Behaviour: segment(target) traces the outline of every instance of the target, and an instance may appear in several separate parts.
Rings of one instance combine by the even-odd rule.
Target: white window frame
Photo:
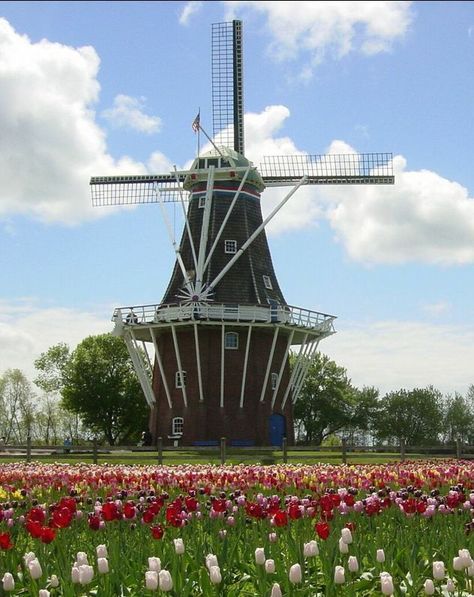
[[[274,289],[273,288],[270,276],[264,275],[263,275],[263,280],[265,288],[270,290]]]
[[[225,334],[224,341],[224,345],[225,349],[230,350],[237,350],[239,346],[239,334],[236,332],[226,332]],[[229,339],[235,339],[235,342]],[[230,340],[229,342],[227,341]]]
[[[198,208],[202,209],[205,208],[206,200],[206,195],[204,194],[200,196],[198,202]]]
[[[185,387],[186,385],[186,371],[176,371],[175,376],[175,387],[179,389]]]
[[[184,418],[182,417],[174,417],[172,420],[172,436],[174,436],[183,435],[184,425]]]
[[[274,372],[272,372],[271,375],[271,389],[274,390],[276,389],[278,381],[278,373]]]
[[[237,253],[237,241],[235,240],[229,239],[224,241],[224,250],[226,254],[233,254]]]

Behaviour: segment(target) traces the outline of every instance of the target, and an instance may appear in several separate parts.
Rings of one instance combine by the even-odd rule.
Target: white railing
[[[334,316],[292,306],[270,306],[214,303],[202,304],[193,305],[177,304],[165,304],[124,307],[114,310],[113,321],[121,320],[125,324],[131,325],[156,324],[180,321],[214,321],[248,323],[277,323],[309,329],[317,329],[327,331],[333,331]]]

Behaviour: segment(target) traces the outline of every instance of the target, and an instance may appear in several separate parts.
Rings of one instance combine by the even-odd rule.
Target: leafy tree
[[[71,355],[62,373],[62,389],[63,405],[70,411],[79,415],[84,423],[91,431],[102,434],[112,446],[118,441],[127,441],[136,437],[146,427],[149,413],[141,388],[135,373],[123,339],[107,334],[87,337],[76,348]]]
[[[465,397],[455,392],[455,396],[448,396],[446,402],[445,423],[444,427],[446,440],[452,442],[459,440],[463,442],[468,442],[474,435],[474,405],[469,398],[469,394]]]
[[[382,405],[377,420],[376,434],[380,440],[404,440],[406,445],[427,445],[436,443],[443,428],[443,411],[442,394],[431,386],[424,389],[415,389],[408,391],[403,389],[389,393],[382,400]]]
[[[339,366],[326,355],[317,353],[309,369],[299,397],[294,407],[294,417],[297,428],[302,433],[305,442],[309,444],[320,445],[325,438],[349,425],[353,417],[356,395],[344,368]]]
[[[378,418],[381,408],[381,401],[379,398],[379,390],[374,387],[364,387],[361,389],[353,388],[354,396],[352,415],[349,424],[344,428],[343,433],[349,440],[351,444],[368,445],[368,439],[372,437],[377,424]]]
[[[46,352],[41,354],[39,358],[35,360],[34,364],[39,373],[34,383],[47,394],[58,393],[62,390],[64,383],[67,367],[71,357],[70,349],[64,342],[50,347]]]
[[[31,386],[25,375],[18,369],[8,369],[0,378],[0,436],[5,438],[6,443],[24,443],[28,435],[32,435],[33,427],[35,419],[34,395],[32,391]]]

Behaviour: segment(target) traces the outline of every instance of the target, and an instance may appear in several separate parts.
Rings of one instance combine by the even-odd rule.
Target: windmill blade
[[[214,137],[220,134],[220,140],[219,144],[231,147],[240,154],[244,155],[243,104],[242,21],[235,20],[230,22],[212,24],[212,97],[213,129]]]
[[[113,206],[152,203],[157,203],[161,200],[165,202],[176,202],[189,197],[189,193],[182,188],[184,174],[164,174],[162,175],[143,175],[121,176],[92,177],[90,181],[92,201],[93,206]]]
[[[293,184],[304,176],[308,177],[305,184],[394,184],[393,165],[393,155],[389,153],[364,153],[362,154],[337,154],[315,155],[265,156],[258,169],[264,181],[267,186],[285,186]]]

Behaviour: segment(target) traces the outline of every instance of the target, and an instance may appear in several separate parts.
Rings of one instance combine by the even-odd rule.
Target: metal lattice
[[[306,175],[308,184],[394,184],[393,167],[393,153],[364,153],[362,154],[337,154],[315,155],[265,156],[263,163],[258,167],[266,186],[276,186],[284,184],[291,184]]]
[[[145,176],[124,176],[102,177],[93,177],[90,182],[91,188],[92,203],[94,207],[139,204],[165,202],[175,202],[181,199],[188,200],[190,194],[181,188],[175,177],[171,175],[154,176],[143,175]]]
[[[212,99],[213,121],[213,132],[218,144],[233,148],[240,153],[244,151],[243,111],[243,76],[242,53],[242,21],[231,21],[233,22],[217,23],[212,25]]]

